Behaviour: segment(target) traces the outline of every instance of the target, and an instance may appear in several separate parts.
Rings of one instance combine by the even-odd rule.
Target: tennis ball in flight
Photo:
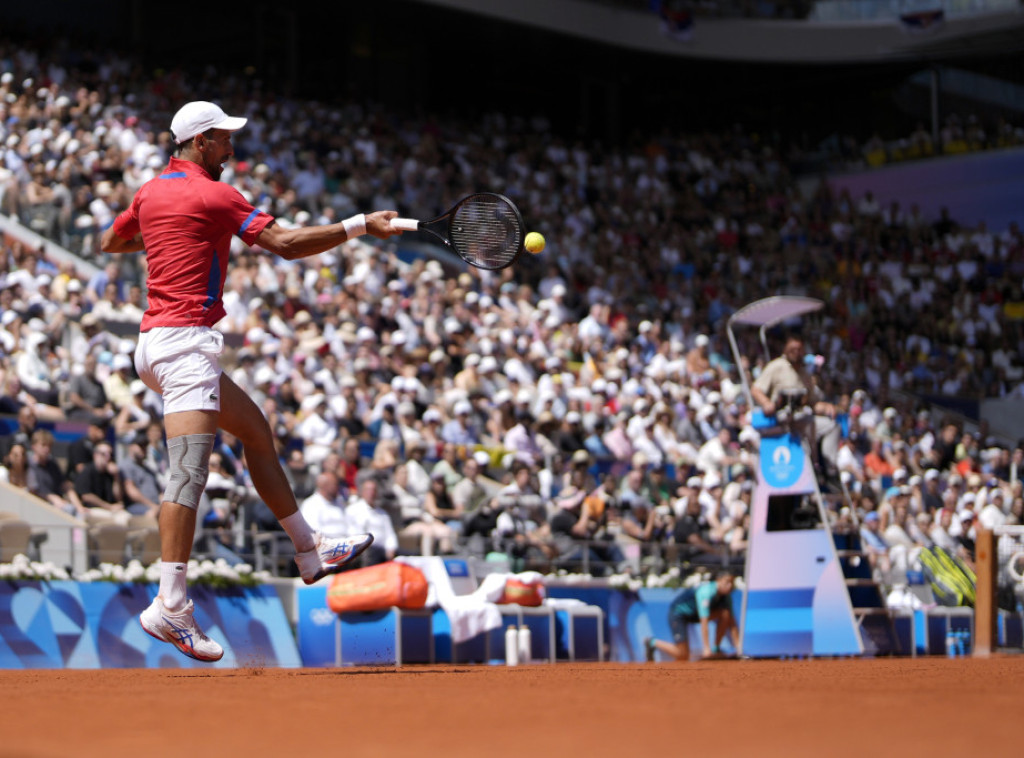
[[[545,239],[542,234],[535,232],[531,232],[526,235],[524,242],[524,246],[527,251],[533,254],[538,254],[544,250],[546,243]]]

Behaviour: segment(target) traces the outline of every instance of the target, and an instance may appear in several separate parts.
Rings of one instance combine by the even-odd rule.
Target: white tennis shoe
[[[224,650],[220,645],[206,636],[193,618],[194,606],[191,598],[182,609],[173,612],[166,609],[160,597],[156,597],[151,605],[140,614],[140,622],[144,630],[156,639],[170,643],[186,656],[204,662],[213,662],[223,658]]]
[[[327,575],[335,573],[358,557],[373,543],[374,537],[370,534],[359,534],[341,538],[331,538],[314,532],[315,546],[312,550],[296,553],[295,559],[305,584],[312,584]]]

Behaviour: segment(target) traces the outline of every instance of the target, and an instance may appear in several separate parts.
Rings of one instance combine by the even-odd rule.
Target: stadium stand
[[[888,587],[906,580],[921,547],[943,540],[969,558],[974,516],[1020,523],[1023,502],[1018,441],[992,435],[974,413],[978,397],[1020,396],[1024,369],[1019,362],[1024,236],[1016,225],[1000,229],[921,215],[910,201],[885,204],[795,176],[787,144],[739,128],[720,133],[646,135],[620,147],[598,146],[555,132],[542,117],[529,121],[492,112],[479,123],[418,118],[380,108],[266,96],[229,77],[216,90],[224,108],[250,118],[222,178],[285,225],[323,223],[373,205],[428,219],[462,194],[484,187],[507,193],[548,240],[548,251],[503,276],[464,270],[411,238],[388,244],[349,243],[343,251],[288,265],[235,241],[233,268],[225,290],[226,371],[262,405],[278,438],[296,487],[328,468],[352,488],[356,470],[380,478],[383,503],[398,527],[424,500],[423,477],[396,486],[393,471],[417,442],[425,446],[422,475],[440,472],[453,493],[467,459],[477,460],[491,489],[510,484],[514,460],[529,460],[529,483],[503,497],[483,498],[451,523],[463,554],[555,570],[564,554],[553,526],[558,515],[584,526],[570,536],[584,548],[569,566],[584,573],[692,570],[674,539],[688,500],[698,498],[713,564],[742,563],[750,477],[758,452],[723,332],[728,315],[754,297],[775,293],[812,295],[830,304],[804,335],[817,378],[841,410],[846,440],[833,513],[838,533],[880,522],[872,575]],[[97,237],[143,183],[159,173],[168,156],[167,122],[178,101],[206,94],[174,70],[150,78],[113,52],[96,61],[102,76],[83,76],[73,50],[3,44],[0,53],[0,211],[94,265],[91,275],[6,235],[0,280],[0,338],[5,440],[17,435],[17,412],[28,405],[56,434],[62,466],[69,467],[67,444],[84,436],[84,424],[69,420],[72,392],[90,354],[97,359],[94,378],[112,407],[95,406],[121,462],[132,441],[145,441],[148,464],[159,474],[164,462],[157,395],[131,389],[133,337],[144,303],[139,257],[108,260],[97,254]],[[210,494],[204,512],[206,553],[255,562],[252,524],[267,529],[237,442],[225,435],[218,448],[229,484]],[[916,133],[840,149],[835,158],[864,165],[1021,144],[1019,128],[950,117],[937,146]],[[96,549],[124,556],[128,527],[95,526]],[[318,414],[335,433],[328,445],[306,432]],[[377,442],[398,439],[399,458],[383,461]],[[261,561],[285,571],[275,543]],[[453,436],[463,414],[471,436]],[[355,456],[344,454],[348,438],[359,441]],[[938,399],[968,399],[950,411]]]

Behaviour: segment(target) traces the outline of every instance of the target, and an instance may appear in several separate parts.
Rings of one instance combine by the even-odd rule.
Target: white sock
[[[297,552],[306,552],[315,548],[315,541],[313,531],[299,510],[285,518],[280,520],[281,525],[291,539]]]
[[[159,594],[166,609],[172,611],[178,610],[184,606],[187,600],[187,564],[181,563],[161,562],[161,572],[159,590]]]

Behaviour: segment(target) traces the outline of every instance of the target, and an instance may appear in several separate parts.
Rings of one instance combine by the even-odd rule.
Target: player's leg
[[[187,564],[190,558],[196,524],[197,507],[207,479],[209,458],[216,429],[217,413],[212,411],[183,411],[168,413],[165,418],[169,458],[169,482],[163,496],[159,516],[161,547],[161,575],[159,594],[139,618],[146,632],[158,639],[171,643],[184,654],[198,660],[210,662],[218,660],[223,656],[223,648],[206,636],[193,619],[193,604],[187,597]]]
[[[733,615],[729,609],[722,609],[712,612],[711,618],[715,623],[715,645],[713,651],[716,655],[722,654],[722,642],[728,635],[735,651],[739,650],[737,626]]]
[[[297,563],[304,582],[312,583],[326,575],[335,572],[356,558],[373,542],[373,536],[364,534],[350,535],[343,539],[333,539],[314,533],[298,509],[295,497],[278,456],[271,429],[261,410],[245,392],[226,374],[221,374],[220,381],[222,409],[219,421],[220,427],[237,437],[243,445],[250,475],[258,494],[278,519],[295,546]]]
[[[679,615],[669,614],[669,623],[673,636],[673,642],[651,638],[644,641],[648,660],[654,661],[654,651],[658,651],[676,661],[688,661],[690,657],[689,632],[689,622]]]

